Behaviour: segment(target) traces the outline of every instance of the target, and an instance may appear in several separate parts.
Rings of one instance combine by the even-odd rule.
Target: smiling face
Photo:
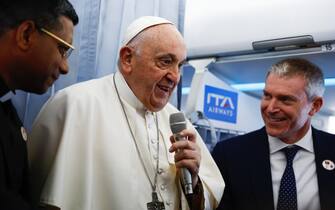
[[[64,74],[68,73],[68,63],[67,58],[62,56],[64,53],[64,44],[63,44],[52,37],[40,31],[38,37],[36,40],[38,40],[32,49],[30,54],[31,56],[27,57],[30,61],[28,59],[29,66],[26,67],[30,70],[25,72],[30,74],[25,78],[25,89],[32,92],[38,93],[42,93],[46,91],[58,78],[60,74]],[[59,30],[49,30],[54,34],[68,43],[72,43],[73,29],[73,24],[71,20],[66,17],[62,16],[59,19],[62,26]]]
[[[168,102],[170,97],[180,78],[180,68],[186,57],[186,48],[182,37],[175,27],[170,24],[163,24],[151,27],[142,32],[143,34],[138,37],[135,45],[130,44],[120,50],[121,71],[130,87],[138,99],[143,103],[145,107],[151,111],[160,111]]]
[[[261,111],[267,133],[271,136],[276,137],[289,144],[293,143],[301,139],[307,132],[310,126],[311,118],[320,108],[322,103],[322,98],[318,97],[309,102],[305,89],[306,82],[302,76],[282,77],[274,74],[270,74],[267,79],[261,104]]]
[[[25,21],[16,28],[8,32],[9,36],[16,37],[15,43],[11,42],[11,50],[9,54],[7,69],[2,76],[9,88],[14,89],[18,89],[39,94],[44,93],[58,78],[60,74],[66,74],[68,71],[68,67],[67,58],[61,55],[64,51],[64,44],[43,32],[31,21]],[[73,34],[73,24],[71,20],[64,16],[60,16],[59,21],[62,27],[58,27],[58,30],[54,29],[49,29],[50,32],[66,42],[71,43]]]

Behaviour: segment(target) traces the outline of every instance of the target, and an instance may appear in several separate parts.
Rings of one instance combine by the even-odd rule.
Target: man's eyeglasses
[[[55,39],[61,43],[62,44],[58,46],[58,49],[60,53],[63,58],[68,58],[71,54],[74,49],[75,49],[74,46],[65,41],[56,35],[49,31],[43,28],[40,29],[40,30],[51,37]]]

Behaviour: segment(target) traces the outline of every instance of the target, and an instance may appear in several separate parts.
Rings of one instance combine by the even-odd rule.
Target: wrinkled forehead
[[[135,38],[136,40],[136,37],[141,36],[149,37],[153,39],[155,38],[159,38],[163,40],[166,39],[166,40],[177,39],[183,42],[184,40],[181,34],[175,26],[171,24],[161,24],[153,26],[147,28],[139,33]]]
[[[181,34],[174,25],[168,24],[162,24],[154,26],[153,26],[144,30],[133,39],[132,39],[128,45],[129,46],[135,47],[136,49],[141,51],[145,49],[148,50],[156,51],[160,51],[164,49],[177,49],[186,50],[186,46],[183,38]]]
[[[185,42],[180,32],[178,31],[176,27],[172,25],[164,24],[165,25],[160,25],[150,28],[143,32],[143,38],[142,40],[143,42],[139,44],[140,48],[150,48],[152,49],[150,50],[163,52],[173,54],[179,58],[181,59],[185,59],[187,51],[186,48]]]
[[[266,79],[267,81],[269,77],[274,78],[286,80],[294,79],[304,81],[302,82],[307,82],[305,75],[302,74],[297,72],[280,72],[274,71],[276,72],[268,72],[267,77],[266,75]]]
[[[306,92],[306,88],[307,84],[306,81],[303,76],[299,75],[286,76],[274,74],[271,74],[267,77],[264,90],[268,90],[279,91],[279,92],[284,91],[282,92],[289,91],[294,92],[298,91],[302,91]]]

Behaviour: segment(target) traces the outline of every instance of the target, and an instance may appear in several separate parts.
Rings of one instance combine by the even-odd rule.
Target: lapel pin
[[[327,170],[334,170],[335,169],[335,165],[333,161],[329,160],[325,160],[322,162],[322,166]]]
[[[24,127],[22,125],[21,130],[21,132],[23,140],[26,141],[27,141],[27,137],[28,139],[27,134],[27,133]]]

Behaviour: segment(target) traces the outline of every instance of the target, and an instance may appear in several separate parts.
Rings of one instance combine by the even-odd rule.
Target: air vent
[[[295,49],[312,45],[315,45],[314,38],[310,35],[305,35],[303,36],[289,37],[276,39],[266,40],[253,42],[252,45],[254,50],[258,51],[259,50],[286,50]]]

